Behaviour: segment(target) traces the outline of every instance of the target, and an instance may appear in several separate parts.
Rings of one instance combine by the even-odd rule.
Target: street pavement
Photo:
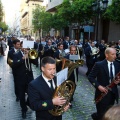
[[[74,99],[72,102],[72,108],[63,114],[63,120],[92,120],[91,118],[91,114],[96,111],[95,105],[93,100],[94,98],[94,89],[92,85],[89,82],[85,74],[87,70],[85,63],[83,66],[79,67],[79,78],[76,89],[74,95]],[[16,102],[16,98],[14,92],[14,86],[13,77],[11,69],[7,63],[7,56],[2,56],[0,56],[0,78],[2,78],[0,84],[0,120],[22,120],[21,113],[21,109],[19,103],[20,102]],[[35,120],[35,112],[28,108],[26,120]],[[33,70],[34,78],[38,77],[41,73],[40,74],[39,66],[37,69],[34,65],[32,66]],[[6,55],[7,55],[7,51],[6,50]]]

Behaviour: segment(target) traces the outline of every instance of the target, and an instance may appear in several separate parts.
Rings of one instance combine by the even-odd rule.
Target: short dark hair
[[[47,64],[56,64],[56,63],[55,59],[49,56],[45,57],[43,57],[41,61],[41,67],[43,67]]]
[[[59,46],[63,45],[62,41],[61,43],[60,41],[57,45],[58,48]]]
[[[14,41],[13,39],[13,44],[18,44],[16,43],[21,41],[17,39],[16,39]]]

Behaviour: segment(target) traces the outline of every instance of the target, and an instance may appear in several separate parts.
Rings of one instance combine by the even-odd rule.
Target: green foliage
[[[113,21],[117,23],[120,23],[120,0],[113,0],[111,5],[109,6],[108,7],[106,11],[103,16],[105,20],[106,19],[111,19],[109,20]]]
[[[43,29],[41,30],[48,32],[50,30],[52,15],[50,13],[46,12],[45,13],[45,8],[41,6],[37,6],[35,10],[33,10],[33,18],[32,23],[34,27],[34,30],[37,31],[40,29]]]
[[[61,5],[57,7],[57,12],[59,13],[57,13],[59,17],[64,19],[64,21],[68,21],[66,22],[70,24],[74,22],[75,24],[75,22],[79,23],[83,23],[82,22],[90,20],[92,17],[92,12],[93,14],[92,10],[92,6],[91,6],[93,1],[95,0],[86,0],[88,1],[84,0],[73,0],[71,4],[69,0],[64,0],[64,1]]]
[[[4,15],[3,11],[3,7],[1,1],[1,0],[0,1],[0,22],[2,22],[3,16]]]
[[[8,24],[7,26],[5,22],[0,22],[0,29],[1,27],[3,32],[4,32],[8,30]]]

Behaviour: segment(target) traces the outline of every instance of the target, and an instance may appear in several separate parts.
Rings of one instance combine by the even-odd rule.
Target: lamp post
[[[95,30],[95,40],[99,41],[98,40],[98,34],[99,24],[99,20],[101,12],[101,11],[106,9],[108,4],[108,0],[96,0],[96,1],[92,3],[92,8],[95,13],[96,11],[97,16],[96,14],[95,27],[96,25]]]

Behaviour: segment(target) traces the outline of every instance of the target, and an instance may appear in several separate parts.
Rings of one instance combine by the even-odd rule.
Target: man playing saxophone
[[[47,56],[49,57],[46,57],[42,58],[41,62],[41,66],[42,74],[34,80],[33,81],[29,83],[28,90],[28,94],[30,103],[30,107],[34,110],[36,111],[36,120],[62,120],[62,116],[54,116],[48,111],[53,109],[55,105],[60,106],[61,106],[66,103],[66,102],[65,98],[57,96],[58,97],[53,98],[53,96],[56,86],[56,77],[54,76],[56,72],[56,64],[55,59],[52,59],[54,58]],[[64,109],[64,111],[68,110],[69,106],[69,103]]]

